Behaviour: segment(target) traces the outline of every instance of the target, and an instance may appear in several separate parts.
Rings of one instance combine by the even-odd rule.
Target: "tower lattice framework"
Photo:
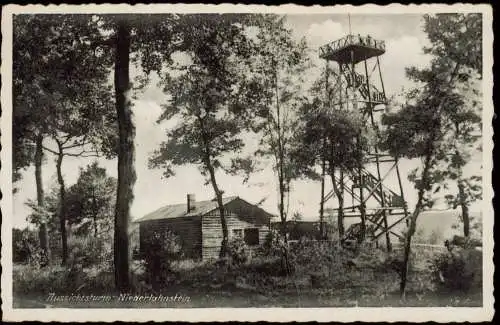
[[[338,168],[334,174],[338,187],[337,194],[333,189],[328,192],[325,191],[325,164],[323,164],[322,193],[320,212],[322,219],[326,203],[340,193],[345,206],[332,209],[334,214],[341,215],[340,219],[342,230],[347,218],[357,218],[358,222],[352,223],[341,235],[342,242],[371,240],[377,242],[385,238],[387,249],[391,251],[391,235],[401,238],[404,237],[393,228],[408,218],[408,212],[403,190],[397,159],[385,152],[381,152],[375,143],[365,154],[365,163],[359,168]],[[385,42],[366,36],[354,35],[350,34],[345,37],[320,47],[320,58],[326,60],[326,84],[327,108],[333,110],[342,110],[353,111],[361,114],[364,124],[378,139],[380,136],[379,125],[377,121],[378,115],[386,108],[387,102],[379,58],[385,51]],[[339,70],[335,72],[329,68],[331,61],[336,62]],[[389,186],[387,180],[391,177],[397,180],[397,186]]]

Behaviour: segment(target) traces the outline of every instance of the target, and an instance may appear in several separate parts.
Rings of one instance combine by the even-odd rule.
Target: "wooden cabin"
[[[182,255],[186,258],[207,260],[213,258],[218,258],[221,246],[222,236],[222,230],[218,205],[216,200],[202,201],[196,202],[194,194],[188,194],[186,202],[181,204],[168,205],[150,213],[135,222],[139,224],[140,254],[147,254],[148,248],[146,239],[155,232],[169,230],[180,238]],[[242,238],[249,247],[254,248],[264,243],[265,239],[269,232],[270,226],[270,221],[273,216],[257,206],[252,205],[238,196],[223,198],[226,219],[229,235],[229,240],[236,238]]]

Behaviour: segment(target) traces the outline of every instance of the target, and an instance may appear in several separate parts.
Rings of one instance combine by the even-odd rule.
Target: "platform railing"
[[[385,41],[375,39],[370,36],[353,35],[351,34],[320,47],[320,55],[322,56],[328,53],[334,52],[340,50],[349,46],[354,45],[369,47],[385,51]]]

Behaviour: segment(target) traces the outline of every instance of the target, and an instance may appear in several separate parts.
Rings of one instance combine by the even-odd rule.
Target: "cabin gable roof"
[[[168,205],[154,211],[135,221],[137,223],[154,220],[185,218],[209,215],[211,212],[215,212],[218,209],[217,200],[208,200],[204,201],[199,201],[195,202],[195,209],[189,213],[187,210],[187,203]],[[223,198],[223,202],[225,209],[240,216],[254,217],[256,223],[263,224],[267,224],[273,216],[257,206],[253,205],[242,199],[236,196]]]

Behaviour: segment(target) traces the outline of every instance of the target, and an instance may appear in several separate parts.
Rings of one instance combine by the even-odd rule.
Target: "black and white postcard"
[[[492,9],[487,5],[294,6],[224,5],[6,5],[2,11],[1,83],[2,305],[5,320],[72,321],[424,321],[489,321],[493,316],[493,223],[492,190],[493,48]]]

